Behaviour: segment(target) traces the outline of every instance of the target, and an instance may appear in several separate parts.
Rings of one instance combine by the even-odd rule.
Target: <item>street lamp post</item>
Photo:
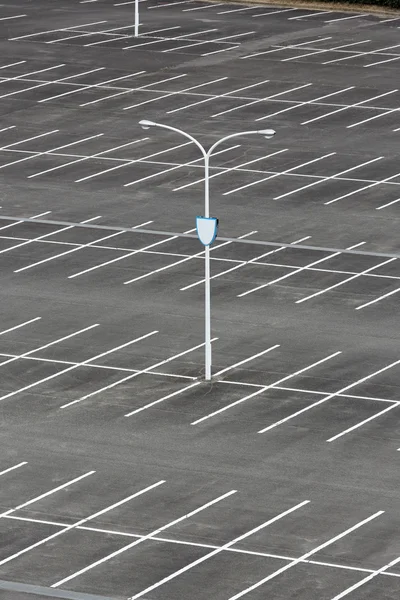
[[[275,135],[275,131],[271,129],[252,131],[248,131],[231,134],[222,138],[216,142],[207,150],[191,135],[181,130],[171,126],[157,123],[147,120],[141,120],[139,123],[143,129],[148,129],[152,127],[157,127],[175,132],[180,134],[191,140],[200,150],[204,159],[204,170],[205,174],[204,179],[204,217],[209,219],[209,207],[210,203],[209,192],[209,181],[210,177],[209,173],[209,169],[210,158],[215,148],[224,142],[235,137],[247,135],[257,134],[269,139]],[[212,355],[211,342],[211,301],[210,278],[210,243],[205,245],[205,380],[210,382],[211,378]]]
[[[135,12],[134,32],[134,36],[137,37],[138,37],[139,33],[139,0],[135,0],[134,8]]]

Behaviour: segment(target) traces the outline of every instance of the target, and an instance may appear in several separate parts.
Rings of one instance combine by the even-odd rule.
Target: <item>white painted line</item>
[[[317,185],[321,183],[325,183],[327,181],[333,180],[338,177],[342,175],[353,171],[383,159],[384,157],[381,156],[370,160],[342,171],[338,172],[333,175],[325,177],[324,179],[318,180],[306,185],[286,193],[280,195],[274,198],[274,200],[278,200],[289,196],[304,190],[304,189],[308,189]]]
[[[305,106],[310,105],[319,101],[320,100],[337,95],[344,92],[349,90],[354,89],[355,86],[351,86],[338,90],[338,91],[314,98],[310,100],[306,101],[300,103],[270,114],[259,118],[255,120],[256,122],[264,120],[296,109]]]
[[[324,22],[328,23],[340,21],[357,18],[364,18],[368,16],[367,14],[359,14],[357,15],[351,16],[338,18],[336,19],[332,19]]]
[[[64,256],[81,250],[87,248],[100,242],[120,235],[124,232],[117,232],[107,236],[97,239],[85,244],[79,244],[78,246],[66,251],[34,263],[28,265],[14,271],[16,273],[27,270],[29,269]],[[148,221],[143,223],[132,228],[133,230],[144,226],[149,224],[154,221]]]
[[[396,203],[400,201],[400,197],[399,199],[397,199],[385,204],[375,208],[377,209],[375,210],[381,210]]]
[[[0,518],[6,517],[14,512],[32,504],[44,498],[49,496],[62,489],[64,489],[77,482],[97,472],[93,470],[87,472],[82,475],[71,480],[44,493],[36,497],[2,513],[0,513]]]
[[[1,16],[0,21],[6,20],[15,19],[26,17],[28,16],[25,14],[21,14],[23,15],[18,15],[6,17],[2,17]]]
[[[14,125],[12,126],[10,126],[0,129],[0,133],[14,128],[17,126]]]
[[[254,100],[238,106],[220,112],[215,114],[211,115],[211,119],[219,116],[225,114],[235,111],[242,108],[246,107],[265,101],[278,97],[309,86],[313,85],[312,83],[308,83],[303,85],[292,88],[276,94],[271,95],[258,99]]]
[[[398,112],[400,109],[398,108],[394,108],[396,109],[391,109],[368,118],[348,126],[346,127],[348,128],[352,128],[357,126],[384,116],[386,116],[395,112]],[[399,90],[394,90],[397,91]]]
[[[164,8],[167,7],[177,5],[191,3],[189,4],[193,3],[193,0],[179,0],[181,1],[172,2],[167,4],[163,2],[160,4],[152,6],[149,6],[148,9]]]
[[[400,55],[398,55],[393,58],[388,59],[364,65],[364,68],[368,68],[370,67],[379,65],[398,60],[400,60]]]
[[[20,61],[6,65],[0,67],[0,70],[3,69],[7,68],[21,64],[23,64],[27,62],[26,60],[21,60],[23,61]]]
[[[244,167],[259,161],[266,159],[284,152],[288,151],[288,149],[284,149],[262,156],[250,161],[247,161],[236,166],[224,169],[220,172],[210,175],[209,180],[219,176],[224,175],[232,171],[238,170]],[[179,191],[186,188],[196,184],[204,182],[204,177],[187,184],[184,184],[178,187],[173,189],[174,192]],[[235,149],[241,145],[237,145],[230,149]],[[217,151],[214,155],[218,154]]]
[[[159,81],[155,82],[142,86],[134,88],[126,89],[120,92],[115,93],[108,96],[84,103],[79,105],[81,107],[87,106],[126,94],[131,93],[137,91],[145,90],[148,88],[161,83],[184,77],[186,77],[186,74],[180,74],[182,75],[175,76]]]
[[[11,228],[25,222],[26,221],[21,220],[20,221],[16,221],[8,225],[0,227],[0,230],[3,230]],[[33,216],[32,219],[38,219],[41,217],[51,213],[51,211],[46,211],[46,212],[36,215]],[[22,239],[20,238],[17,238],[12,237],[8,238],[5,239]],[[23,238],[25,241],[29,241],[24,238]],[[7,236],[3,236],[1,237],[5,237]]]
[[[1,147],[0,150],[4,150],[20,144],[40,138],[45,137],[43,136],[51,135],[60,131],[57,129],[45,133],[30,137],[31,138],[26,138],[17,142]]]
[[[300,58],[317,55],[325,53],[331,52],[352,46],[363,44],[370,42],[370,40],[364,40],[362,41],[356,42],[348,44],[326,48],[318,50],[314,50],[305,54],[292,57],[280,60],[282,62],[296,60]],[[324,64],[329,64],[327,63],[321,63]],[[346,59],[350,57],[345,57]],[[341,60],[343,59],[338,59]]]
[[[267,349],[238,362],[219,371],[215,373],[214,374],[215,377],[234,369],[244,364],[268,353],[275,349],[280,347],[280,344],[275,344]]]
[[[132,596],[129,600],[135,600],[149,593],[171,580],[174,579],[183,573],[193,568],[223,551],[238,543],[284,517],[289,514],[308,504],[310,501],[306,500],[270,519],[262,524],[243,534],[235,538],[229,542],[194,561],[193,561],[184,567],[165,577],[156,583],[146,588],[140,592]]]
[[[237,600],[260,586],[276,577],[282,573],[295,566],[321,550],[331,545],[340,539],[351,533],[384,513],[386,511],[379,511],[360,522],[322,544],[286,565],[278,569],[269,575],[235,595],[229,598],[229,600]]]
[[[129,110],[140,106],[149,104],[165,98],[177,95],[196,89],[207,86],[220,81],[227,78],[225,77],[221,78],[193,86],[192,86],[176,91],[169,92],[160,96],[132,105],[123,108],[123,110]]]
[[[75,226],[70,226],[59,229],[59,230],[30,239],[10,247],[0,250],[0,255],[5,253],[24,246],[29,245],[37,241],[39,241],[68,230],[73,228]],[[87,223],[95,220],[101,217],[95,217],[82,222]]]
[[[92,155],[77,159],[45,170],[31,175],[26,178],[34,178],[66,167],[89,160],[95,159],[106,154],[137,143],[138,143],[144,140],[139,139],[114,147],[108,149],[94,154]],[[98,137],[104,134],[100,134],[90,137]],[[80,140],[81,142],[87,140]]]
[[[331,13],[336,11],[319,11],[321,12],[309,13],[308,13],[304,15],[293,17],[289,17],[288,20],[297,20],[306,19],[313,16],[323,15]]]
[[[299,9],[294,8],[290,8],[290,9],[279,10],[271,11],[264,13],[253,15],[252,14],[252,18],[257,18],[261,16],[268,16],[276,14],[290,12],[298,10]]]
[[[101,564],[103,564],[107,561],[137,545],[149,539],[170,527],[193,516],[203,510],[215,504],[236,493],[236,489],[231,491],[209,502],[186,514],[170,522],[135,541],[100,559],[80,570],[74,573],[50,586],[52,588],[56,588]]]
[[[0,566],[1,566],[38,547],[71,530],[83,525],[88,522],[108,512],[149,491],[165,483],[165,480],[161,480],[156,483],[149,486],[117,502],[112,505],[74,523],[66,526],[62,529],[46,537],[31,545],[1,560],[0,561]]]
[[[371,305],[382,300],[399,292],[400,292],[400,288],[398,288],[394,290],[377,298],[376,299],[364,304],[359,306],[355,308],[355,310],[359,310],[366,307]]]
[[[266,54],[274,53],[279,52],[286,49],[295,49],[299,48],[303,46],[308,46],[315,42],[319,42],[327,40],[332,39],[332,36],[327,36],[329,37],[318,38],[314,40],[309,40],[305,42],[297,44],[290,45],[284,46],[279,46],[271,50],[264,51],[248,55],[240,58],[244,59],[251,58]],[[260,14],[256,16],[261,16]],[[289,9],[292,10],[294,9]]]
[[[229,92],[224,93],[219,95],[208,98],[203,99],[199,101],[194,102],[179,108],[168,111],[166,114],[170,114],[201,104],[222,98],[227,97],[238,92],[260,86],[271,81],[268,79],[260,82],[235,89]],[[224,77],[223,79],[228,79],[228,77]]]
[[[186,9],[183,9],[182,12],[186,12],[193,11],[202,10],[212,8],[214,8],[218,6],[222,6],[225,4],[223,3],[214,3],[212,4],[211,4],[199,7]]]
[[[0,472],[0,476],[8,473],[29,463],[26,462],[28,461],[23,461],[23,462],[8,468]]]
[[[188,390],[201,384],[201,382],[197,381],[181,389],[167,395],[159,399],[145,405],[128,413],[123,416],[129,417],[139,413],[152,407],[164,401],[181,394]]]
[[[255,31],[251,31],[244,33],[238,34],[207,40],[195,42],[191,44],[186,44],[182,46],[175,47],[172,49],[164,50],[161,52],[171,52],[176,51],[180,49],[184,49],[189,48],[195,46],[207,44],[220,42],[231,39],[251,35],[255,33]],[[230,47],[226,49],[231,49]]]
[[[379,569],[375,571],[366,577],[351,586],[345,590],[341,593],[335,596],[332,600],[339,600],[360,587],[364,585],[377,576],[383,573],[388,569],[396,565],[400,562],[400,557],[396,558]]]
[[[376,54],[378,54],[386,50],[399,47],[400,45],[400,44],[392,46],[391,46],[374,50],[357,53],[359,52],[357,52],[349,56],[341,57],[342,58],[332,60],[321,64],[329,64],[333,62],[339,62],[353,58],[362,57],[369,55]],[[368,40],[366,41],[370,41],[372,40]]]
[[[68,36],[45,42],[47,44],[52,44],[60,42],[78,38],[91,36],[96,35],[110,35],[109,32],[116,31],[130,27],[132,27],[132,25],[127,26],[109,29],[97,31],[87,32],[84,31],[80,32],[76,35]],[[114,34],[113,40],[116,36],[120,35],[121,38],[126,37],[122,34]],[[72,32],[75,33],[74,29],[72,29]],[[64,30],[59,30],[62,31]]]
[[[395,403],[372,416],[336,435],[325,441],[332,442],[341,437],[352,431],[377,418],[383,414],[399,406],[400,402],[395,402]]]
[[[258,5],[254,5],[250,7],[249,7],[228,10],[221,11],[223,12],[219,12],[216,14],[220,15],[232,13],[241,12],[245,11],[258,9],[263,8],[263,6]]]
[[[302,303],[310,299],[318,296],[329,291],[347,283],[365,274],[396,260],[396,258],[392,258],[385,261],[367,269],[363,270],[362,272],[358,273],[324,289],[309,295],[301,299],[296,301],[295,303]]]
[[[348,390],[369,380],[375,376],[380,374],[395,366],[400,363],[400,359],[396,361],[377,371],[376,371],[369,375],[358,380],[357,381],[342,388],[336,392],[330,394],[324,398],[286,417],[259,431],[259,433],[264,433],[276,427],[317,406],[324,403],[332,398],[336,397],[338,394],[342,394]]]
[[[25,326],[29,324],[37,321],[41,319],[43,317],[36,317],[20,324],[3,331],[0,332],[0,336],[15,330]]]
[[[94,266],[74,274],[67,277],[70,279],[77,277],[81,275],[114,263],[141,252],[157,246],[164,243],[177,239],[177,236],[170,236],[170,237],[151,244],[141,249],[134,250],[124,255]],[[190,232],[194,230],[189,230]]]
[[[204,53],[200,55],[202,56],[207,56],[222,52],[229,51],[240,47],[239,45],[236,45],[232,46],[224,48],[210,52]]]
[[[186,256],[183,258],[170,264],[164,266],[145,273],[132,279],[125,281],[123,285],[127,285],[138,281],[163,271],[168,270],[191,260],[199,257],[204,255],[205,251],[201,251],[193,255]],[[218,248],[230,242],[222,244],[213,247],[211,250],[214,248]],[[170,256],[169,252],[163,254]],[[248,236],[255,232],[251,232]],[[195,231],[195,230],[190,230],[190,232]]]
[[[332,156],[336,154],[336,152],[332,152],[317,158],[288,169],[281,172],[276,173],[260,180],[243,185],[237,188],[232,189],[222,194],[224,196],[229,195],[238,191],[269,180],[294,171],[300,168],[319,161]]]
[[[38,103],[42,103],[77,93],[102,86],[117,81],[138,75],[143,73],[145,71],[138,71],[140,72],[133,73],[104,81],[102,81],[96,84],[86,85],[85,87],[72,90],[59,94],[43,99],[38,101]],[[99,68],[98,70],[102,70],[105,68]],[[52,83],[58,83],[57,82]]]
[[[400,176],[400,173],[398,173],[394,175],[386,178],[385,179],[373,182],[373,183],[356,190],[343,195],[326,202],[323,204],[326,205],[331,204],[340,200],[359,193],[365,190],[376,186],[377,185],[381,184],[386,183]]]
[[[341,354],[341,351],[338,351],[324,358],[278,380],[271,384],[264,386],[253,393],[232,403],[197,420],[191,423],[191,425],[195,425],[206,420],[227,410],[232,407],[237,405],[262,393],[294,377],[306,372],[312,368],[321,364],[326,361],[331,359]]]
[[[13,357],[0,364],[0,368],[6,365],[22,358],[25,358],[33,354],[57,344],[68,339],[92,329],[98,326],[98,324],[95,324],[68,335],[57,339],[51,342],[19,355]]]
[[[398,91],[397,89],[379,95],[350,105],[347,105],[340,108],[325,114],[318,117],[313,118],[301,123],[301,125],[309,124],[310,123],[326,118],[330,116],[349,109],[357,107],[372,101],[373,100],[392,94]]]
[[[189,34],[185,34],[173,37],[159,37],[153,40],[137,44],[131,46],[123,47],[123,50],[125,50],[133,48],[137,49],[138,48],[142,48],[143,46],[147,46],[157,44],[164,42],[168,42],[183,39],[188,39],[188,41],[191,41],[191,36],[195,34],[190,33]],[[213,32],[219,30],[215,28],[204,30],[197,32],[198,36]]]
[[[12,38],[9,38],[9,41],[12,41],[26,38],[44,34],[56,32],[61,31],[67,31],[71,29],[76,29],[79,27],[83,27],[90,26],[98,24],[106,23],[108,21],[100,21],[98,22],[88,23],[80,25],[68,27],[66,28],[49,30],[38,32]]]
[[[118,385],[150,371],[152,371],[156,368],[172,361],[196,350],[204,346],[204,343],[203,343],[177,354],[172,356],[167,359],[158,362],[144,369],[138,371],[132,374],[127,376],[122,379],[97,390],[86,395],[76,400],[61,406],[62,409],[66,408],[96,395],[103,392],[108,390]],[[214,338],[210,341],[215,341],[219,338]]]

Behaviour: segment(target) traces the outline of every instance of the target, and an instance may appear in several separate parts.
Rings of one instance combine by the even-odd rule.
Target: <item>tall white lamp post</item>
[[[218,221],[215,219],[210,219],[209,212],[209,164],[210,158],[215,148],[224,142],[234,137],[254,134],[261,135],[268,139],[272,138],[275,134],[274,130],[270,129],[247,131],[231,134],[222,138],[216,142],[207,150],[202,145],[202,144],[191,135],[181,130],[171,126],[157,123],[147,120],[141,120],[139,123],[143,129],[148,129],[152,127],[157,127],[175,132],[180,134],[191,140],[200,150],[204,158],[205,177],[204,178],[205,186],[204,190],[205,194],[204,217],[198,217],[197,219],[214,220],[214,235],[211,235],[208,240],[202,240],[200,234],[199,237],[205,247],[205,380],[211,380],[212,353],[211,344],[211,304],[210,281],[210,245],[215,238]]]
[[[138,37],[139,33],[139,0],[135,0],[134,8],[135,12],[134,34],[135,37]]]

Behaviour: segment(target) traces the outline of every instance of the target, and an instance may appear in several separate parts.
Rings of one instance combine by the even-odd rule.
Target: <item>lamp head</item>
[[[258,133],[262,135],[267,139],[269,139],[273,137],[276,133],[276,131],[272,129],[267,129],[263,130],[259,130]]]
[[[146,130],[153,126],[155,126],[155,123],[151,121],[147,120],[144,119],[144,120],[139,121],[139,125],[141,125],[142,129]]]

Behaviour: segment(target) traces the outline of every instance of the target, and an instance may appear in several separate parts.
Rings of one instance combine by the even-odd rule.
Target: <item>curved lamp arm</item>
[[[189,139],[196,144],[201,151],[204,157],[205,157],[207,153],[204,147],[191,135],[175,127],[150,121],[146,120],[140,120],[139,123],[143,129],[148,129],[152,127],[157,127],[175,132],[180,134]]]

